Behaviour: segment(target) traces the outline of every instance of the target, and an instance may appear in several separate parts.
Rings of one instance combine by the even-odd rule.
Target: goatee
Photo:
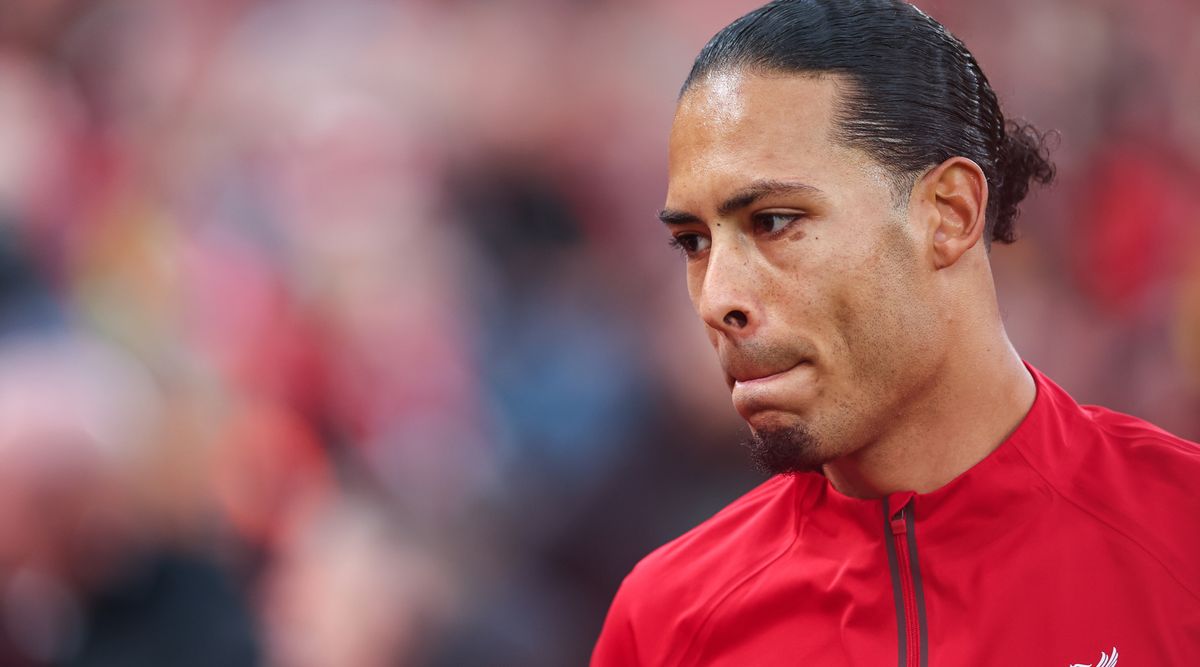
[[[757,468],[770,475],[803,472],[820,472],[822,465],[826,462],[820,452],[821,448],[815,435],[802,426],[789,426],[780,428],[764,429],[751,432],[750,439],[743,445],[749,450],[752,460]]]

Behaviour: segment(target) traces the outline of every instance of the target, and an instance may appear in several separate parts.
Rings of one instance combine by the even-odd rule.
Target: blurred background
[[[636,560],[761,481],[738,446],[743,433],[684,287],[682,266],[655,217],[665,191],[665,144],[678,88],[703,42],[756,1],[640,0],[328,0],[1,0],[0,5],[0,666],[184,666],[583,665],[617,585]],[[921,5],[965,40],[988,72],[1008,113],[1060,131],[1058,184],[1026,203],[1020,242],[992,254],[1010,334],[1024,355],[1079,398],[1138,415],[1190,439],[1200,439],[1200,5],[1191,0],[941,0]]]

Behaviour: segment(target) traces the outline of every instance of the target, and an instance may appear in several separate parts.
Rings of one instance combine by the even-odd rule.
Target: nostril
[[[747,316],[742,310],[731,310],[724,316],[723,320],[726,325],[738,328],[745,328],[749,322]]]

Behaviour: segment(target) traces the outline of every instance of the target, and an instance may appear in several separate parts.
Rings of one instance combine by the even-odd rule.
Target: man
[[[667,205],[660,216],[685,257],[689,293],[723,367],[735,408],[752,429],[752,454],[774,477],[697,528],[646,557],[623,582],[591,659],[593,665],[1047,666],[1200,665],[1200,448],[1135,418],[1077,404],[1050,380],[1022,362],[1003,330],[988,260],[989,242],[1014,240],[1013,219],[1031,181],[1046,183],[1053,173],[1036,130],[1005,121],[986,78],[970,52],[940,25],[910,5],[888,0],[777,0],[732,23],[703,48],[682,91],[670,139]]]

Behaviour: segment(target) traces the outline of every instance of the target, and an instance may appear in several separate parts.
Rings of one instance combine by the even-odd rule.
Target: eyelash
[[[779,230],[766,233],[778,233],[784,231],[801,218],[804,217],[802,213],[762,213],[754,215],[753,220],[756,225],[764,220],[768,221],[775,218],[787,218],[788,222]]]
[[[671,237],[668,241],[668,246],[675,250],[680,252],[686,256],[689,255],[691,251],[685,247],[684,242],[680,239],[688,237],[697,236],[694,234],[680,234],[679,236]]]
[[[789,228],[798,220],[806,216],[802,213],[761,213],[753,216],[752,221],[757,225],[764,220],[770,221],[775,218],[789,218],[788,222],[779,230],[765,232],[769,235],[781,233]],[[688,232],[673,237],[668,240],[668,246],[689,258],[700,251],[693,251],[687,248],[683,239],[688,239],[701,236],[699,234]]]

